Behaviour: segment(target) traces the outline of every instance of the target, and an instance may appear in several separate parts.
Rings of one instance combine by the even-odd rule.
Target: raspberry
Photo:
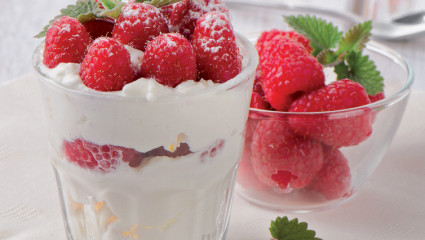
[[[63,146],[65,157],[71,162],[77,163],[80,167],[84,168],[91,169],[105,173],[113,172],[119,166],[121,162],[131,162],[138,158],[142,159],[141,155],[137,151],[133,149],[110,145],[98,145],[87,141],[83,139],[77,139],[71,142],[67,141],[63,141]]]
[[[117,91],[122,89],[124,85],[133,81],[136,76],[131,64],[130,55],[123,45],[115,39],[103,37],[100,37],[95,40],[89,49],[87,54],[81,64],[80,75],[83,82],[87,87],[100,91]]]
[[[291,116],[289,122],[294,131],[300,134],[311,137],[328,145],[335,146],[350,146],[358,144],[370,136],[372,129],[371,123],[372,121],[372,115],[370,110],[361,110],[345,113],[329,115],[325,114],[306,116],[299,116],[295,115]],[[333,82],[322,88],[305,95],[294,101],[291,105],[289,112],[317,112],[338,110],[356,107],[371,103],[364,88],[359,84],[348,79],[344,79]]]
[[[98,18],[100,19],[96,19],[88,21],[83,23],[83,25],[92,38],[95,39],[102,36],[112,36],[112,31],[114,27],[114,23],[115,23],[113,19],[105,18]]]
[[[270,187],[283,189],[298,188],[302,188],[306,186],[321,168],[323,163],[323,154],[322,145],[317,141],[294,134],[287,125],[284,119],[275,119],[271,120],[264,120],[258,123],[252,139],[251,150],[252,157],[251,158],[255,173],[260,181]]]
[[[55,21],[46,33],[45,44],[43,55],[43,62],[47,67],[52,68],[56,67],[60,63],[81,63],[87,51],[88,47],[93,41],[89,34],[81,23],[77,19],[65,16],[63,16]]]
[[[196,68],[196,59],[194,51],[189,41],[185,37],[178,33],[169,33],[158,36],[147,45],[144,57],[143,58],[141,68],[142,76],[155,78],[160,83],[167,86],[174,87],[186,80],[196,80],[197,71]]]
[[[218,154],[222,152],[225,142],[225,140],[224,139],[220,139],[218,140],[210,146],[208,148],[206,151],[202,152],[200,156],[201,162],[206,162],[212,159]]]
[[[381,100],[385,98],[385,96],[384,92],[381,92],[377,94],[372,96],[373,95],[368,95],[369,98],[371,103]]]
[[[192,37],[192,44],[195,50],[198,73],[199,77],[218,83],[223,83],[233,78],[241,71],[242,65],[242,57],[239,53],[239,49],[237,45],[229,17],[223,13],[217,11],[213,11],[205,14],[197,21],[195,30]]]
[[[181,4],[181,3],[186,1],[186,0],[184,1],[180,1],[176,3],[163,6],[159,8],[159,10],[165,19],[168,21],[170,20],[170,17],[176,5]]]
[[[323,146],[324,154],[324,163],[322,168],[317,174],[311,182],[307,189],[310,189],[316,191],[322,194],[326,199],[331,200],[340,198],[344,196],[349,195],[348,192],[351,182],[351,176],[348,161],[340,151],[336,148],[328,146]]]
[[[194,31],[196,24],[197,20],[204,14],[213,11],[218,11],[224,13],[228,15],[229,13],[227,8],[221,0],[183,0],[175,5],[174,11],[170,16],[170,27],[171,31],[180,33],[190,40]]]
[[[310,46],[310,42],[307,38],[302,35],[301,35],[294,31],[283,31],[275,29],[271,30],[262,32],[262,33],[258,39],[256,44],[256,48],[260,56],[262,53],[263,49],[268,47],[272,47],[274,46],[270,45],[270,41],[274,38],[286,38],[290,40],[294,41],[300,44],[304,47],[307,52],[311,53],[312,51],[312,47]]]
[[[263,74],[263,88],[266,99],[274,109],[281,111],[287,110],[292,101],[304,93],[310,92],[323,86],[325,79],[322,67],[315,57],[311,55],[299,44],[284,38],[274,38],[269,41],[271,47],[263,49],[260,64]]]
[[[250,107],[253,108],[269,110],[271,110],[271,107],[269,103],[265,100],[264,96],[264,92],[261,85],[262,83],[262,79],[261,74],[258,73],[261,72],[257,70],[256,78],[254,82],[253,89],[253,91],[251,97]]]
[[[122,42],[123,44],[132,46],[134,48],[144,51],[147,43],[148,42],[160,34],[169,32],[168,26],[166,20],[157,8],[151,5],[143,3],[132,3],[124,6],[120,15],[116,21],[115,26],[112,32],[113,38],[115,38]]]

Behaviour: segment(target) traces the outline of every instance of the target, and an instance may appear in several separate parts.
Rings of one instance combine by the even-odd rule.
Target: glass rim
[[[248,60],[246,64],[242,69],[241,72],[232,79],[216,86],[212,91],[204,90],[197,93],[191,93],[190,96],[196,96],[204,94],[205,92],[212,93],[219,91],[223,91],[232,89],[249,80],[249,75],[254,74],[258,63],[258,54],[254,45],[250,42],[246,36],[235,32],[236,41],[242,46],[242,51],[246,52],[245,56],[246,56]],[[126,96],[114,94],[120,91],[103,92],[88,88],[88,91],[69,88],[58,83],[47,75],[40,71],[40,67],[42,63],[41,58],[42,51],[44,47],[44,39],[35,49],[32,56],[32,64],[33,68],[38,75],[40,80],[44,83],[68,93],[77,94],[77,95],[95,97],[109,99],[146,99],[146,96]],[[169,95],[163,99],[172,99]]]

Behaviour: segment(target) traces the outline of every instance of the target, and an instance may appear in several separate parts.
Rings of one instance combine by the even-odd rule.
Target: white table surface
[[[0,8],[0,77],[0,239],[16,240],[25,239],[56,240],[65,239],[53,172],[48,161],[45,157],[46,147],[42,144],[44,137],[40,115],[40,104],[39,95],[31,67],[31,53],[40,40],[31,38],[63,7],[74,0],[40,1],[13,0],[9,4],[9,8]],[[251,240],[270,239],[268,228],[271,220],[278,216],[298,217],[301,221],[307,221],[311,228],[315,229],[320,237],[327,240],[338,239],[406,239],[413,240],[425,239],[425,122],[425,69],[425,37],[402,42],[385,42],[406,57],[416,71],[416,79],[405,116],[392,144],[383,161],[371,178],[354,199],[342,206],[334,209],[310,214],[289,215],[284,213],[256,208],[235,195],[231,220],[229,228],[228,240]],[[333,3],[342,3],[328,5],[339,10],[344,10],[346,2],[327,0]],[[323,5],[323,1],[303,0]]]

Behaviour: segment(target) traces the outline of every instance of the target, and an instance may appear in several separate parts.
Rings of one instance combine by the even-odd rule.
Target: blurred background
[[[35,48],[42,40],[33,38],[50,20],[59,13],[60,9],[67,5],[75,2],[75,0],[57,0],[53,1],[39,0],[14,0],[8,2],[7,7],[0,7],[0,84],[26,74],[32,73],[31,58],[32,53]],[[256,2],[280,2],[289,5],[300,5],[315,6],[321,8],[356,14],[366,19],[373,19],[376,21],[388,21],[395,16],[411,12],[417,12],[425,9],[425,1],[421,0],[262,0]],[[395,49],[407,58],[416,71],[417,79],[415,86],[425,90],[425,81],[418,80],[418,76],[425,76],[423,67],[425,60],[425,48],[411,47],[414,46],[425,46],[425,37],[421,36],[401,41],[381,41],[385,44]],[[6,0],[0,0],[0,2],[6,4]],[[245,0],[237,0],[241,3]]]

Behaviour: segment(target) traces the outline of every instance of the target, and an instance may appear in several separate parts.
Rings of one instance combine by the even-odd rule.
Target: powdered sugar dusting
[[[60,32],[71,32],[71,26],[68,22],[67,24],[62,25],[62,29],[61,27]]]

